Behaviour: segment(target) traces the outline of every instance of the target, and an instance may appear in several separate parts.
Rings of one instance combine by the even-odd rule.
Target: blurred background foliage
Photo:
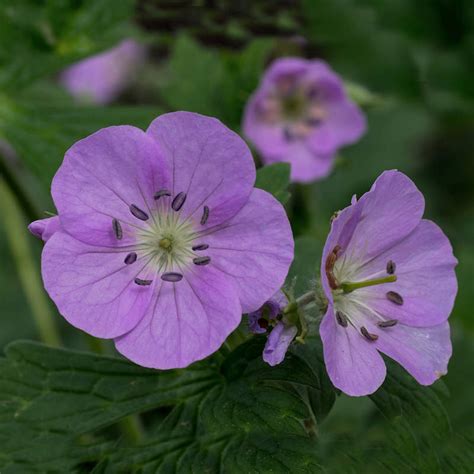
[[[16,211],[24,225],[12,218],[8,198],[1,198],[0,243],[0,347],[16,339],[40,339],[34,316],[37,311],[31,274],[22,276],[17,251],[34,261],[30,271],[39,273],[41,244],[27,234],[26,223],[54,210],[49,193],[50,181],[70,144],[104,126],[125,123],[145,127],[154,117],[166,111],[185,109],[217,117],[239,133],[242,111],[263,70],[274,57],[289,55],[324,58],[343,76],[353,97],[363,104],[370,124],[365,138],[343,151],[330,178],[307,186],[292,186],[286,205],[291,217],[300,257],[313,265],[303,271],[311,278],[334,211],[345,207],[353,194],[363,194],[383,169],[398,168],[413,178],[426,197],[426,217],[435,220],[451,238],[458,260],[459,295],[451,318],[454,352],[448,375],[432,389],[443,401],[441,406],[416,397],[417,386],[404,374],[400,374],[400,396],[392,414],[377,410],[380,403],[391,406],[382,389],[371,400],[339,396],[332,412],[318,429],[320,462],[331,472],[473,472],[474,387],[472,365],[474,358],[474,99],[474,2],[467,0],[294,0],[186,0],[1,0],[0,5],[0,163],[2,195],[14,197]],[[134,82],[115,103],[105,107],[75,102],[57,83],[58,72],[78,60],[107,49],[130,36],[147,45],[149,55]],[[45,297],[41,311],[53,312],[63,338],[70,347],[85,348],[84,339],[72,328],[66,326]],[[309,284],[300,278],[301,291]]]

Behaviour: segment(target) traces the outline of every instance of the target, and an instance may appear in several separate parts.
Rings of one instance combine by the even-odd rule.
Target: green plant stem
[[[55,325],[53,316],[40,279],[28,241],[27,232],[27,228],[23,218],[22,212],[13,194],[7,185],[4,179],[0,177],[0,208],[2,212],[3,227],[4,227],[19,277],[42,341],[49,345],[56,346],[60,346],[61,342],[59,333]]]
[[[41,211],[35,202],[26,190],[15,172],[2,154],[0,152],[0,175],[2,179],[11,190],[27,218],[32,221],[35,220],[40,219],[42,215]]]

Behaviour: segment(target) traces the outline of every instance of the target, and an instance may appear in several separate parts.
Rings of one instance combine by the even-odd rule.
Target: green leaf
[[[315,452],[316,441],[311,428],[315,423],[312,414],[317,409],[311,405],[315,398],[306,397],[306,391],[312,394],[321,390],[320,382],[311,369],[303,360],[290,354],[282,365],[272,368],[265,364],[261,358],[263,340],[256,338],[237,348],[225,361],[220,368],[221,379],[204,395],[191,399],[176,407],[158,429],[159,435],[140,446],[120,452],[112,456],[106,472],[151,472],[156,473],[179,472],[227,472],[231,473],[260,472],[284,473],[289,472],[316,473],[321,471]]]
[[[216,117],[235,130],[239,129],[244,107],[250,95],[256,88],[274,43],[270,40],[258,40],[250,43],[248,47],[240,53],[218,51],[204,48],[187,35],[180,35],[174,43],[167,69],[167,76],[161,87],[161,95],[170,108],[176,110],[186,110]]]
[[[184,371],[158,372],[141,368],[123,360],[76,352],[49,348],[39,344],[19,341],[8,346],[6,352],[7,358],[0,361],[0,472],[68,472],[78,463],[97,456],[108,446],[95,437],[77,437],[112,424],[129,414],[181,402],[212,387],[212,382],[218,375],[215,371],[198,364]]]
[[[119,2],[112,0],[47,1],[40,2],[33,0],[3,0],[0,5],[0,77],[0,90],[14,90],[29,85],[39,78],[53,74],[71,63],[115,44],[129,32],[127,25],[133,13],[134,0],[126,0]]]
[[[217,466],[225,472],[319,472],[314,434],[317,421],[321,420],[330,408],[321,391],[326,389],[328,381],[297,355],[290,354],[282,365],[273,368],[265,364],[261,358],[264,338],[255,338],[238,347],[223,360],[221,354],[186,369],[162,372],[143,369],[123,360],[83,353],[48,348],[39,344],[24,342],[14,343],[7,348],[7,359],[0,359],[0,471],[5,472],[73,472],[81,462],[103,460],[96,472],[133,472],[141,467],[146,472],[207,472],[218,472]],[[133,413],[148,411],[152,408],[175,405],[174,409],[158,428],[156,436],[135,447],[126,449],[108,442],[100,430]],[[110,454],[108,462],[103,459]]]
[[[15,150],[23,162],[39,180],[48,194],[52,178],[63,160],[64,154],[77,140],[84,138],[101,128],[109,126],[126,124],[146,128],[153,119],[161,113],[159,109],[152,107],[115,106],[109,107],[79,106],[60,100],[42,100],[35,96],[32,100],[26,99],[6,102],[6,107],[0,110],[0,137],[9,143]]]
[[[290,196],[290,194],[287,189],[290,181],[290,173],[291,169],[289,163],[275,163],[259,169],[257,172],[257,177],[255,185],[256,187],[264,190],[270,193],[283,204],[287,202]]]

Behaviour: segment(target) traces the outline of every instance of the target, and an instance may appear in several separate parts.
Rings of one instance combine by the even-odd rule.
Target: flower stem
[[[2,212],[4,227],[18,274],[20,280],[38,329],[41,340],[48,345],[57,346],[61,346],[60,335],[55,325],[53,316],[35,265],[33,263],[34,259],[29,246],[28,242],[26,225],[23,219],[22,212],[13,194],[6,184],[4,180],[0,178],[0,208]]]
[[[358,282],[344,282],[340,284],[340,286],[344,292],[344,293],[348,293],[360,288],[368,287],[397,281],[397,275],[390,275],[385,277],[376,279],[369,280]]]

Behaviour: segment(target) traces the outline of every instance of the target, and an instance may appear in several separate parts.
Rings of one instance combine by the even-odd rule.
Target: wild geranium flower
[[[452,352],[448,317],[452,309],[457,289],[457,283],[454,269],[457,263],[447,238],[436,224],[423,218],[424,198],[411,180],[399,171],[386,171],[378,178],[371,190],[342,211],[334,220],[323,251],[321,273],[322,285],[328,301],[328,307],[320,328],[326,366],[333,384],[349,395],[358,396],[374,393],[384,380],[387,371],[380,352],[399,362],[420,384],[429,385],[447,372],[447,365]]]
[[[132,39],[127,39],[108,51],[89,57],[67,68],[60,76],[60,81],[63,85],[73,96],[79,100],[100,104],[106,104],[112,102],[128,86],[135,76],[137,70],[145,58],[145,47]]]
[[[258,89],[249,100],[244,114],[243,125],[244,134],[255,146],[261,155],[265,164],[281,161],[291,162],[291,176],[293,181],[308,182],[327,176],[332,169],[336,153],[342,146],[356,142],[362,136],[366,129],[365,117],[357,106],[347,98],[341,78],[323,61],[297,58],[284,58],[275,61],[265,74]]]
[[[78,142],[70,148],[52,183],[52,194],[58,213],[58,220],[45,223],[57,225],[56,232],[47,240],[42,257],[42,271],[45,287],[63,316],[73,325],[96,337],[114,339],[119,352],[142,366],[165,369],[185,366],[216,351],[241,320],[241,315],[258,309],[283,283],[293,256],[293,241],[290,226],[283,207],[269,194],[253,187],[256,173],[251,153],[243,140],[215,119],[185,112],[177,112],[158,117],[145,132],[130,126],[108,127]],[[36,221],[31,231],[44,237],[46,227]]]
[[[271,331],[268,337],[263,353],[263,360],[272,366],[280,364],[284,359],[290,345],[298,333],[298,328],[285,319],[283,312],[284,308],[288,305],[288,300],[284,293],[280,290],[260,308],[256,311],[248,314],[248,322],[250,331],[256,334],[263,334]]]

